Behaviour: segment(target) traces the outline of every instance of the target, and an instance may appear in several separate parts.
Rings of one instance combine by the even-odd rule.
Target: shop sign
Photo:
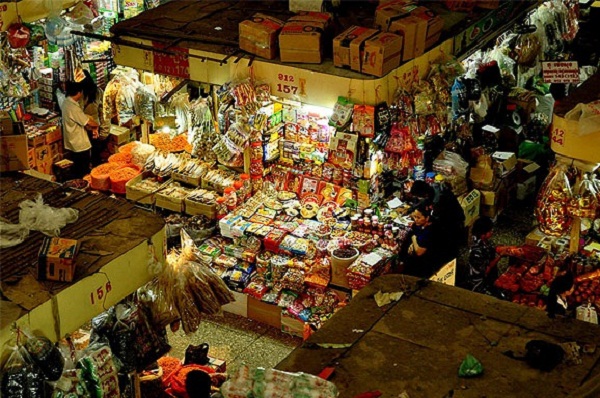
[[[276,82],[274,83],[273,92],[277,95],[285,97],[295,96],[299,95],[302,96],[306,95],[305,90],[305,83],[304,79],[300,79],[293,75],[292,74],[278,73]]]
[[[189,50],[184,48],[176,47],[169,47],[168,51],[176,52],[182,54],[168,54],[161,52],[153,51],[153,65],[154,73],[189,79],[190,78],[189,69],[189,60],[188,56]],[[153,47],[158,48],[162,48],[166,47],[163,43],[153,42]]]
[[[543,81],[546,83],[580,83],[578,61],[551,61],[549,62],[542,62],[542,71]]]

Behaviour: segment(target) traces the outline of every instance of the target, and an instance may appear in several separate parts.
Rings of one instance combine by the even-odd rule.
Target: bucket
[[[355,251],[355,255],[349,258],[342,258],[338,257],[334,254],[335,250],[331,252],[331,272],[332,276],[331,280],[331,284],[338,286],[349,288],[347,276],[347,268],[357,259],[359,255],[359,251],[354,248],[351,249]]]

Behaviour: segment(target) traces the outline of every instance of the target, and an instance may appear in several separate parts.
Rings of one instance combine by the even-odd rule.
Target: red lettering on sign
[[[169,47],[168,51],[178,54],[170,54],[154,51],[153,56],[154,60],[153,65],[155,73],[178,77],[188,79],[190,78],[189,69],[189,65],[188,50],[180,47]],[[153,42],[153,46],[160,49],[165,47],[165,45],[161,43]]]

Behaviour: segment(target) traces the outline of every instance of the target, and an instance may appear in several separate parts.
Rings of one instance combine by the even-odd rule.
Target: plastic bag
[[[37,230],[49,236],[59,236],[60,231],[66,224],[75,222],[78,218],[78,210],[71,208],[54,208],[44,204],[42,195],[39,193],[34,201],[30,200],[26,200],[20,203],[19,224],[30,230]]]
[[[578,122],[576,132],[579,135],[585,135],[600,132],[600,100],[586,104],[578,103],[572,110],[565,114],[565,119],[576,121]]]
[[[27,339],[24,346],[34,362],[43,372],[46,377],[49,381],[57,381],[61,376],[64,369],[65,360],[60,351],[50,340],[42,336],[36,336],[25,332]]]
[[[588,322],[594,324],[598,324],[598,318],[596,310],[591,304],[582,305],[576,308],[576,318],[581,321]]]
[[[27,238],[29,234],[29,229],[20,224],[12,224],[0,221],[0,248],[6,248],[10,247],[15,246],[21,243]]]
[[[568,204],[568,210],[571,215],[583,218],[595,218],[598,205],[598,201],[597,199],[598,193],[594,184],[587,174],[586,174],[578,186],[573,196]]]
[[[470,354],[467,354],[466,358],[464,359],[459,368],[458,376],[463,377],[472,377],[481,375],[483,372],[483,365],[474,357]]]
[[[2,375],[0,387],[1,396],[4,398],[44,398],[44,376],[41,370],[33,361],[25,349],[17,346],[12,348],[12,352],[9,357],[6,364],[2,370]]]
[[[558,165],[553,168],[542,185],[538,194],[535,211],[536,217],[538,221],[540,230],[547,234],[555,236],[561,236],[569,230],[572,220],[568,213],[567,206],[572,197],[572,194],[569,182],[567,178],[565,165]]]
[[[77,366],[82,370],[82,374],[86,382],[86,385],[93,398],[115,398],[120,396],[117,369],[113,360],[113,354],[108,344],[97,342],[90,345],[84,352],[84,357],[80,359]]]

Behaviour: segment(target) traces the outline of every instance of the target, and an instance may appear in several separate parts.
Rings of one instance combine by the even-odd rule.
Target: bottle
[[[216,216],[218,220],[222,219],[226,216],[228,212],[224,197],[218,197],[216,200]]]
[[[252,195],[252,184],[250,178],[251,178],[249,174],[242,174],[241,173],[240,178],[243,183],[245,191],[245,196],[244,200],[245,200],[249,199]]]
[[[237,206],[237,195],[234,187],[229,187],[225,188],[224,193],[225,203],[228,211],[234,211]]]
[[[236,192],[236,205],[239,206],[245,201],[245,196],[246,198],[244,183],[240,180],[234,182],[233,186]]]

